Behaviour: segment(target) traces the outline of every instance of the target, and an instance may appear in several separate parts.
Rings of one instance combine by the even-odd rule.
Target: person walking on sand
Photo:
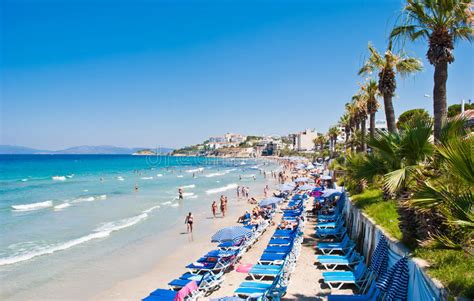
[[[192,233],[193,231],[193,216],[191,212],[189,212],[185,219],[185,223],[187,226],[187,233]]]
[[[267,184],[264,188],[264,195],[266,199],[268,196],[269,188]]]
[[[211,207],[212,213],[214,218],[216,218],[217,208],[218,208],[216,200],[215,202],[214,200]]]
[[[221,195],[220,200],[220,206],[222,217],[225,217],[225,199],[223,195]]]
[[[240,197],[240,186],[237,186],[236,192],[238,200]]]

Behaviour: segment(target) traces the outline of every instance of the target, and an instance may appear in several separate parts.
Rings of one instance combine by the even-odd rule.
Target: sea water
[[[250,187],[251,192],[262,187],[263,180],[262,170],[268,171],[278,169],[273,163],[260,160],[252,160],[188,157],[151,156],[81,155],[0,155],[0,280],[2,284],[0,299],[6,299],[44,283],[61,280],[63,276],[74,271],[79,275],[92,262],[105,265],[111,255],[165,231],[181,223],[186,211],[200,212],[209,211],[211,200],[217,200],[221,194],[234,196],[237,186],[244,185]],[[184,200],[178,200],[177,193],[180,186],[184,191]],[[113,277],[113,271],[109,269],[102,277]],[[147,261],[137,259],[137,266]]]

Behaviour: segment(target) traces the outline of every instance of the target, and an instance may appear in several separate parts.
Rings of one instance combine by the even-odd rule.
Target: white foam
[[[66,179],[66,177],[64,176],[53,176],[52,179],[54,181],[65,181]]]
[[[117,179],[119,181],[124,181],[125,180],[122,176],[118,176]]]
[[[196,168],[198,169],[194,169],[186,170],[186,172],[191,173],[199,172],[204,170],[204,168]]]
[[[159,209],[161,206],[159,205],[157,205],[155,206],[143,211],[143,213],[149,213],[155,210],[155,209]]]
[[[178,175],[177,178],[183,178],[183,175]]]
[[[66,175],[67,178],[73,178],[74,176],[74,174],[69,174],[71,175]]]
[[[93,196],[85,197],[78,198],[73,200],[72,203],[88,202],[92,202],[98,200],[105,200],[107,197],[108,196],[104,194],[104,195]]]
[[[193,196],[188,196],[187,199],[195,199],[199,197],[196,195],[191,195]]]
[[[213,194],[226,191],[232,189],[237,188],[238,186],[237,184],[233,183],[234,184],[229,184],[225,186],[213,189],[207,190],[206,193],[209,194]]]
[[[162,205],[170,205],[173,203],[171,201],[167,201],[167,202],[162,203]]]
[[[139,215],[128,218],[125,218],[114,222],[110,222],[106,223],[94,230],[96,232],[111,232],[123,229],[132,226],[145,219],[148,217],[148,213],[142,213]]]
[[[27,182],[29,180],[25,178],[26,179],[21,179],[22,182]]]
[[[215,173],[211,173],[204,176],[208,178],[219,176],[225,175],[227,173],[223,172],[217,172]]]
[[[71,206],[71,204],[67,202],[64,202],[64,203],[54,206],[54,210],[58,211],[66,208]]]
[[[189,193],[184,193],[182,194],[184,198],[185,197],[193,196],[195,194],[192,192],[187,192]]]
[[[13,210],[18,211],[29,211],[42,209],[46,208],[51,207],[53,206],[53,202],[50,200],[47,201],[34,203],[29,204],[17,205],[12,205]]]
[[[183,189],[188,188],[194,188],[197,186],[194,184],[190,185],[186,185],[179,187]]]
[[[54,253],[58,251],[65,250],[75,246],[86,242],[91,240],[105,237],[111,234],[108,232],[98,232],[96,233],[92,233],[88,235],[75,239],[59,244],[42,248],[38,248],[32,251],[25,254],[18,255],[4,258],[0,258],[0,266],[12,264],[32,259],[33,258]]]
[[[251,175],[246,175],[240,176],[243,178],[252,178],[256,176],[255,174],[249,174]]]
[[[180,205],[177,203],[173,204],[172,203],[171,207],[177,207]]]
[[[151,180],[154,178],[152,177],[141,177],[142,180]]]
[[[162,177],[164,175],[161,174],[157,174],[157,177]]]

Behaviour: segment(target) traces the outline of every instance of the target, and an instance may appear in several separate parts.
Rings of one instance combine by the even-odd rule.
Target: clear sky
[[[47,149],[59,149],[76,145],[159,146],[177,147],[197,143],[212,135],[234,132],[249,134],[284,134],[308,128],[324,131],[338,120],[344,108],[363,80],[356,73],[367,53],[367,44],[370,40],[381,52],[386,48],[387,35],[398,17],[403,4],[400,0],[358,1],[354,0],[322,1],[275,0],[261,1],[206,1],[84,0],[44,1],[0,0],[1,10],[0,23],[1,129],[0,144],[12,144]],[[426,44],[408,45],[407,53],[423,58],[425,71],[405,80],[399,80],[395,105],[397,115],[407,109],[423,107],[431,112],[432,100],[423,95],[432,93],[433,67],[425,60]],[[472,46],[463,42],[456,45],[456,60],[449,68],[448,103],[458,103],[463,98],[473,100],[474,68]]]

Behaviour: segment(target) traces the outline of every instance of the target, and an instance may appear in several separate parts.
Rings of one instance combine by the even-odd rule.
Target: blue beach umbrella
[[[322,195],[322,197],[327,198],[329,198],[335,196],[339,196],[343,193],[341,191],[334,189],[325,189]]]
[[[244,227],[242,226],[231,226],[221,229],[214,234],[211,239],[212,242],[217,242],[219,243],[229,241],[236,241],[246,237],[250,237],[252,230]]]
[[[408,264],[408,260],[406,256],[404,256],[384,275],[381,278],[377,283],[377,285],[381,291],[385,293],[384,300],[407,300],[408,287],[409,275]]]
[[[325,180],[332,180],[332,177],[328,175],[324,175],[320,177],[322,178],[320,179]]]
[[[270,197],[265,199],[264,199],[259,202],[259,206],[262,207],[263,207],[279,203],[283,201],[283,199],[282,198],[274,197]]]
[[[388,264],[388,244],[386,239],[383,233],[372,255],[369,267],[370,270],[374,272],[377,276],[381,276],[385,274],[387,270]]]
[[[280,191],[292,191],[294,189],[295,185],[292,183],[284,183],[286,184],[282,184],[279,188]]]
[[[301,191],[308,190],[312,190],[316,187],[315,186],[307,184],[303,185],[297,188]]]
[[[296,178],[293,182],[308,182],[309,180],[309,178],[305,177],[298,177],[300,178]]]

